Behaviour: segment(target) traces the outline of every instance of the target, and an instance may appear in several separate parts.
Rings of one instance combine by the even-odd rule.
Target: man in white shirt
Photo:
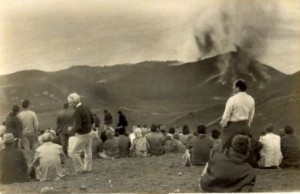
[[[254,116],[255,108],[255,101],[251,96],[246,93],[247,87],[245,81],[241,80],[236,80],[233,84],[233,91],[234,95],[229,98],[226,104],[225,110],[223,114],[222,119],[220,123],[223,129],[223,133],[221,138],[222,140],[221,146],[223,152],[227,148],[229,148],[231,140],[235,135],[240,134],[248,135],[250,130],[250,126],[252,122]]]
[[[281,163],[283,156],[282,157],[281,146],[281,139],[279,135],[274,134],[274,129],[273,125],[270,124],[266,126],[265,131],[267,133],[259,138],[259,142],[261,142],[263,146],[261,151],[260,152],[261,158],[258,164],[260,168],[278,168]]]

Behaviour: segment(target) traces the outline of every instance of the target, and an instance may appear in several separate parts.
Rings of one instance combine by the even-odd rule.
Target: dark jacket
[[[24,182],[28,181],[28,177],[27,172],[28,168],[26,160],[24,155],[22,151],[18,150],[13,147],[8,147],[3,149],[0,153],[0,173],[1,171],[0,182],[3,184],[7,184],[19,182]]]
[[[225,154],[217,152],[211,158],[208,163],[207,172],[201,178],[200,183],[201,187],[204,192],[229,192],[227,193],[236,192],[250,192],[254,186],[256,177],[254,169],[247,163],[245,162],[246,156],[240,154],[230,150],[229,153]]]
[[[251,147],[249,155],[247,159],[246,158],[246,162],[250,164],[252,167],[257,168],[258,168],[258,161],[259,161],[261,157],[260,156],[260,150],[262,149],[263,145],[262,143],[252,137],[251,140]]]
[[[124,114],[119,114],[119,121],[117,126],[120,127],[120,126],[127,127],[128,125],[128,123]]]
[[[198,136],[194,136],[190,141],[191,145],[190,153],[191,151],[191,163],[194,165],[204,165],[209,160],[210,156],[210,150],[213,146],[213,143],[211,139],[204,134],[199,134]]]
[[[129,149],[131,144],[129,137],[128,137],[124,135],[120,135],[118,136],[119,144],[120,156],[123,157],[128,157],[130,153]]]
[[[68,127],[72,127],[73,125],[73,118],[74,110],[68,109],[63,109],[65,110],[61,110],[57,115],[57,119],[56,124],[57,125],[56,130],[57,135],[61,133],[62,134],[71,134],[75,133],[72,131],[68,131]]]
[[[11,133],[13,134],[15,138],[19,138],[21,133],[22,127],[21,121],[19,119],[16,114],[12,113],[10,113],[7,117],[5,122],[6,128],[7,133]]]
[[[283,160],[282,161],[283,167],[298,166],[300,165],[300,138],[297,136],[293,134],[285,134],[281,139],[281,151],[283,156]]]
[[[111,125],[113,123],[113,119],[111,114],[108,112],[104,114],[104,124],[107,125]]]
[[[79,105],[75,110],[73,117],[74,120],[73,129],[75,133],[81,134],[81,135],[90,133],[90,132],[92,129],[93,119],[91,111],[89,108],[83,105]]]

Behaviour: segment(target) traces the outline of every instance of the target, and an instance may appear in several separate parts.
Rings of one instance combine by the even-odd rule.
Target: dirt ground
[[[6,185],[0,185],[0,189],[1,193],[39,193],[43,187],[52,187],[55,189],[50,193],[170,193],[174,192],[178,193],[185,192],[193,193],[198,192],[195,188],[196,183],[203,167],[184,167],[182,164],[182,154],[168,154],[161,156],[142,158],[124,158],[112,160],[105,160],[99,159],[93,160],[93,172],[87,174],[75,175],[68,174],[65,178],[58,181],[50,181],[42,182],[32,181],[27,183]],[[257,175],[256,184],[254,190],[256,192],[267,192],[300,191],[300,169],[289,169],[261,170],[256,169]],[[68,158],[66,169],[67,173],[73,173],[72,161]],[[87,189],[80,190],[81,185]]]

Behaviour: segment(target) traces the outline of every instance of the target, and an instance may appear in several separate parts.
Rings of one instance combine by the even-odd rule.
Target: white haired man
[[[73,117],[74,121],[72,130],[76,133],[77,139],[69,155],[72,158],[75,170],[75,173],[83,173],[92,171],[92,131],[93,117],[90,108],[87,107],[81,104],[80,97],[77,93],[73,93],[68,96],[68,99],[69,105],[76,109],[75,110]],[[83,149],[84,153],[84,160],[83,162],[80,156],[80,155]]]

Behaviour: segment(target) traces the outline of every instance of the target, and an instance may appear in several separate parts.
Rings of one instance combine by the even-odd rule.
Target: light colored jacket
[[[279,166],[281,162],[283,157],[281,151],[281,141],[280,136],[277,135],[273,133],[268,133],[265,135],[260,137],[259,142],[263,143],[263,147],[260,152],[261,158],[259,162],[259,166],[262,167],[266,167]]]
[[[22,134],[25,135],[37,135],[38,131],[38,120],[35,112],[34,112],[30,110],[22,110],[24,111],[20,112],[18,116],[21,122],[22,126]]]

